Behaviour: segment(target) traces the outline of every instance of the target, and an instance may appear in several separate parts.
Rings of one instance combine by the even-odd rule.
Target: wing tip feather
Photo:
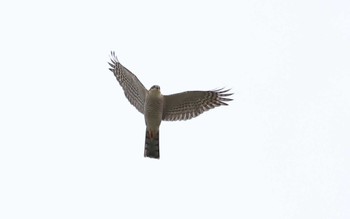
[[[118,56],[116,56],[114,51],[111,51],[110,56],[110,62],[108,62],[108,63],[111,68],[108,69],[113,72],[114,72],[116,68],[118,63],[120,63],[117,57]]]
[[[111,51],[110,55],[110,59],[112,63],[114,66],[118,63],[120,63],[117,57],[118,56],[116,56],[114,51]],[[110,62],[109,64],[111,65]]]
[[[221,88],[219,89],[212,90],[218,94],[218,100],[220,101],[221,105],[227,105],[229,104],[225,102],[232,101],[233,99],[227,97],[234,95],[233,94],[235,93],[228,93],[232,90],[231,89]]]

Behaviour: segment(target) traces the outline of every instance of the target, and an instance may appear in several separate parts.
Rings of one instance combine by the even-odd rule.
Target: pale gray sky
[[[0,218],[237,218],[300,219],[319,218],[342,219],[350,218],[350,142],[349,138],[350,122],[350,1],[267,1],[263,0],[231,1],[95,1],[67,1],[35,1],[8,1],[0,3],[0,98],[1,102],[0,127]],[[143,117],[127,100],[107,64],[110,50],[115,50],[120,61],[137,75],[147,88],[157,83],[165,94],[197,89],[231,88],[235,95],[229,107],[220,107],[187,122],[162,122],[160,137],[161,160],[143,159],[145,128]]]

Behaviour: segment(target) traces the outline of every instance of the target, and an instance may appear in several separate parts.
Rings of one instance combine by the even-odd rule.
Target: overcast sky
[[[58,1],[33,1],[4,1],[0,3],[0,102],[0,218],[228,218],[306,219],[313,218],[350,219],[350,87],[350,1],[273,1],[257,0],[235,1],[108,1]],[[128,102],[114,76],[108,69],[109,53],[114,49],[121,63],[136,74],[148,89],[155,84],[160,85],[163,95],[190,90],[206,90],[224,87],[233,89],[234,99],[228,107],[219,107],[187,122],[163,122],[160,131],[160,160],[144,158],[145,125],[143,116]]]

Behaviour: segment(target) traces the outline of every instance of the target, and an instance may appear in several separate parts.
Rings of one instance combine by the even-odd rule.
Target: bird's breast
[[[145,104],[145,108],[144,112],[145,120],[147,127],[156,130],[158,130],[158,128],[160,124],[162,119],[163,105],[163,96],[160,94],[154,94],[156,95],[149,94],[146,98]]]

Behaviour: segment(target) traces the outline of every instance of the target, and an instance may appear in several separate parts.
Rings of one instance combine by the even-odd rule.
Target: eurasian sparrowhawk
[[[159,127],[162,120],[170,121],[183,120],[187,120],[195,117],[210,109],[223,105],[229,105],[225,102],[233,100],[227,97],[233,94],[227,92],[230,91],[221,89],[208,91],[189,91],[168,95],[162,95],[158,85],[153,85],[148,91],[133,73],[123,66],[118,60],[113,51],[111,53],[111,63],[107,63],[112,67],[108,69],[112,71],[123,89],[126,97],[132,105],[134,105],[138,111],[145,115],[144,116],[146,125],[146,136],[144,154],[145,157],[155,158],[159,159]]]

